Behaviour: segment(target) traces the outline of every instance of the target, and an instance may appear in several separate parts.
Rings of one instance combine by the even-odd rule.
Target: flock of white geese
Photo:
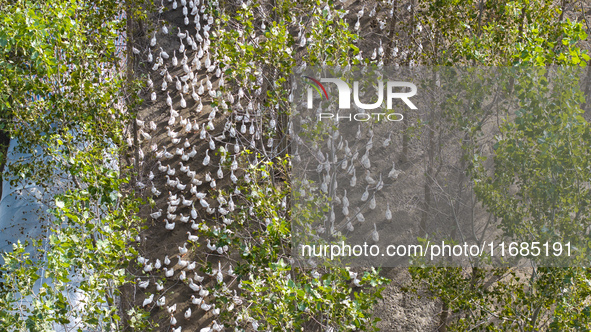
[[[315,228],[303,230],[317,236],[337,236],[343,234],[352,235],[357,225],[362,226],[366,221],[365,214],[369,211],[372,219],[379,222],[386,221],[392,221],[393,215],[389,201],[377,211],[384,214],[371,213],[378,207],[377,200],[379,194],[384,188],[386,179],[393,181],[397,180],[402,171],[396,168],[395,162],[391,160],[391,167],[387,170],[372,165],[370,152],[374,147],[375,132],[369,128],[365,134],[361,124],[357,125],[357,132],[354,137],[341,131],[349,132],[352,126],[339,126],[339,122],[329,122],[326,128],[327,138],[319,144],[313,140],[301,139],[304,135],[300,135],[293,143],[295,147],[292,156],[301,178],[295,186],[300,193],[298,200],[303,204],[314,197],[307,193],[321,192],[330,197],[328,211],[323,220],[316,220],[311,226]],[[378,244],[380,237],[375,221],[373,227],[366,238]],[[392,137],[391,132],[386,139],[380,139],[379,148],[384,149],[391,145]],[[301,145],[306,148],[303,157],[299,151]],[[358,168],[365,173],[358,179],[357,174]],[[355,141],[353,149],[349,145],[349,139]],[[309,259],[309,265],[315,266],[315,260]],[[360,187],[365,189],[359,195]],[[388,197],[390,193],[386,192],[383,196]],[[295,121],[303,119],[299,117]]]
[[[186,241],[178,246],[178,255],[159,257],[138,257],[137,262],[145,273],[136,279],[136,286],[146,295],[141,306],[149,310],[160,307],[170,318],[172,332],[181,332],[183,322],[208,315],[213,320],[199,332],[223,331],[226,326],[216,320],[222,310],[232,311],[244,301],[235,290],[237,276],[231,264],[218,264],[201,275],[198,262],[184,258],[205,233],[219,237],[200,239],[210,253],[221,256],[227,255],[228,245],[219,245],[218,238],[231,231],[226,227],[233,222],[231,216],[236,207],[235,198],[240,195],[237,156],[247,147],[253,148],[262,139],[260,117],[257,105],[248,99],[242,87],[237,87],[237,93],[224,92],[225,81],[222,63],[210,55],[210,32],[214,24],[214,18],[207,9],[217,6],[217,1],[205,4],[203,0],[162,0],[160,10],[182,10],[184,29],[177,27],[175,31],[164,23],[149,37],[149,46],[144,52],[135,47],[132,50],[135,56],[147,61],[149,68],[146,82],[150,102],[156,103],[165,98],[168,119],[164,125],[153,121],[137,119],[138,137],[142,142],[138,152],[141,166],[145,159],[154,164],[148,174],[135,185],[156,198],[166,196],[166,204],[151,212],[150,217],[170,232],[181,229],[187,233]],[[182,281],[192,293],[188,303],[173,303],[167,301],[165,280]],[[356,178],[354,162],[360,154],[351,152],[346,141],[341,140],[337,147],[344,152],[350,164],[341,167],[351,176],[351,186],[355,186]],[[382,179],[370,181],[371,177],[368,170],[365,178],[369,185],[360,200],[365,201],[370,197],[369,189],[372,183],[371,205],[375,206],[375,194],[383,185]],[[211,196],[218,186],[216,182],[228,176],[235,189],[226,195]],[[162,36],[169,38],[172,33],[180,41],[178,49],[166,50],[157,41]],[[203,211],[221,221],[210,228],[201,217]],[[347,190],[339,200],[344,215],[349,216]],[[191,143],[190,137],[196,137],[206,145],[205,152],[199,153],[195,142]],[[369,167],[368,155],[371,146],[367,145],[365,154],[359,160],[367,171]],[[380,41],[379,48],[374,49],[371,60],[381,59],[384,52]],[[328,157],[318,153],[320,165],[330,172]],[[222,295],[231,298],[231,302],[221,305],[216,304],[216,298]],[[166,129],[166,138],[156,137],[160,125]],[[298,36],[300,47],[306,46],[306,37],[301,32]],[[251,318],[246,323],[256,330],[259,324]],[[231,107],[234,115],[221,117],[222,113]],[[277,121],[272,116],[268,125],[274,129]],[[399,172],[394,167],[388,176],[395,178]],[[163,186],[155,185],[156,180],[166,178]],[[357,210],[351,217],[356,216],[359,222],[363,215]],[[366,6],[357,15],[357,26]],[[352,272],[352,284],[360,282]],[[222,130],[214,130],[225,119]],[[207,286],[208,282],[218,286],[216,290]],[[372,237],[377,243],[378,235],[376,230]],[[387,219],[393,218],[388,206]],[[266,146],[273,147],[272,136]],[[251,181],[246,174],[244,181]],[[375,7],[369,15],[375,15]],[[134,139],[128,138],[131,146]],[[209,101],[215,101],[211,108]]]
[[[199,271],[200,263],[184,258],[203,233],[221,235],[231,231],[225,227],[233,222],[228,215],[236,208],[233,196],[240,193],[238,187],[227,198],[219,194],[214,204],[211,192],[217,188],[216,182],[228,176],[233,184],[239,183],[235,172],[239,169],[236,157],[240,152],[240,144],[234,144],[231,152],[229,143],[222,143],[255,130],[249,111],[252,105],[240,119],[242,125],[240,129],[228,118],[220,135],[214,134],[216,120],[220,119],[220,111],[216,105],[207,113],[203,112],[206,101],[221,100],[220,106],[227,110],[229,104],[239,103],[245,93],[240,89],[235,98],[230,92],[222,99],[221,90],[224,86],[224,75],[218,61],[213,60],[210,54],[210,31],[214,22],[213,16],[208,13],[208,6],[217,6],[214,2],[207,5],[200,0],[168,0],[167,4],[161,1],[160,14],[164,11],[165,5],[168,10],[182,10],[184,29],[177,27],[175,32],[164,23],[150,37],[147,55],[135,47],[131,50],[150,64],[146,84],[150,101],[158,104],[159,96],[165,97],[168,117],[165,124],[166,134],[165,140],[155,137],[159,125],[154,121],[137,119],[139,137],[148,150],[139,149],[140,164],[149,158],[156,163],[144,179],[135,184],[141,189],[147,189],[152,197],[157,198],[167,194],[166,206],[153,211],[149,216],[168,231],[186,227],[187,240],[178,247],[178,255],[148,258],[140,255],[137,260],[145,274],[136,280],[136,286],[144,291],[145,297],[141,305],[146,309],[161,308],[169,315],[172,331],[181,332],[183,321],[207,315],[214,318],[208,326],[201,328],[200,332],[223,331],[224,325],[215,320],[222,309],[231,311],[242,303],[242,298],[229,288],[237,278],[230,263],[226,267],[219,261],[216,267],[201,276]],[[178,280],[187,285],[192,294],[189,303],[171,303],[166,299],[166,284],[159,277],[163,274],[166,279]],[[178,49],[165,50],[157,43],[160,35],[169,36],[175,34],[180,43]],[[210,229],[200,216],[201,210],[212,215],[218,213],[222,216],[223,223]],[[228,252],[228,245],[218,245],[216,238],[206,240],[207,251],[222,256]],[[208,142],[204,155],[198,157],[197,142],[191,143],[189,137],[198,137],[200,141]],[[221,294],[228,296],[234,301],[223,308],[215,304],[215,298]],[[209,280],[222,287],[221,293],[205,286]],[[153,182],[166,177],[165,187],[159,187]],[[226,158],[232,159],[229,167],[221,165]],[[214,154],[220,152],[220,162],[214,162]],[[214,168],[213,174],[203,170]]]

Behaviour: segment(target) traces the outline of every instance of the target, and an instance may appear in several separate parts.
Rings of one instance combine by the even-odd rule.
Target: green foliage
[[[464,132],[462,159],[473,180],[468,189],[472,186],[480,203],[490,213],[493,220],[499,220],[505,234],[524,240],[535,238],[559,240],[566,232],[582,235],[589,219],[588,188],[581,184],[588,180],[590,156],[588,147],[581,143],[589,140],[589,124],[583,120],[579,107],[585,100],[579,89],[582,70],[562,70],[563,76],[550,86],[544,82],[544,75],[532,69],[532,80],[520,77],[515,88],[509,80],[503,85],[494,77],[459,83],[457,96],[447,96],[443,107],[454,128]],[[467,268],[411,268],[414,283],[413,289],[425,288],[443,304],[439,322],[447,331],[464,331],[474,329],[488,331],[589,330],[588,290],[589,270],[581,268],[540,268],[535,265],[526,269],[494,269],[478,266]],[[569,20],[557,2],[538,0],[501,2],[489,1],[468,2],[454,1],[438,1],[421,4],[426,8],[417,19],[430,29],[421,37],[436,46],[416,56],[423,62],[444,65],[469,64],[491,66],[547,66],[551,65],[586,66],[590,58],[579,42],[588,39],[582,23]],[[481,142],[484,124],[491,115],[486,106],[486,95],[514,96],[521,103],[517,114],[503,113],[495,141],[493,168],[482,156]],[[588,245],[583,238],[575,238],[581,259],[586,259]],[[476,101],[475,105],[461,105],[463,96]],[[500,91],[490,91],[493,86],[503,86]]]
[[[148,321],[150,313],[143,309],[139,308],[133,308],[127,311],[128,319],[128,326],[134,331],[152,331],[152,327]]]
[[[0,1],[3,12],[0,23],[0,77],[4,83],[0,91],[0,118],[4,131],[19,142],[16,152],[28,153],[31,157],[9,164],[7,170],[13,185],[34,183],[44,188],[55,188],[58,183],[61,191],[49,202],[41,202],[49,206],[49,219],[39,219],[47,231],[43,238],[15,244],[12,252],[2,255],[5,262],[0,268],[3,279],[3,290],[0,294],[0,330],[52,331],[56,324],[72,324],[105,331],[118,330],[120,318],[115,303],[120,287],[127,279],[125,269],[136,252],[128,247],[129,240],[135,237],[136,214],[141,201],[124,192],[130,178],[127,172],[120,172],[118,157],[124,150],[123,129],[130,116],[124,112],[124,105],[132,107],[137,100],[133,88],[126,89],[124,77],[119,74],[122,62],[115,43],[125,25],[125,20],[118,19],[124,4],[111,1]],[[66,295],[75,293],[82,297],[78,308]]]
[[[15,182],[35,182],[49,188],[55,182],[54,169],[61,169],[73,182],[49,203],[53,222],[46,238],[30,240],[39,251],[28,253],[26,243],[16,243],[0,270],[4,282],[0,294],[0,329],[44,331],[73,320],[72,305],[62,293],[79,288],[86,296],[86,310],[79,315],[85,327],[118,331],[120,322],[114,301],[127,278],[125,268],[136,253],[127,243],[134,238],[140,201],[125,192],[132,177],[126,170],[117,171],[105,163],[124,152],[123,127],[131,118],[122,105],[131,109],[137,104],[136,84],[126,85],[114,42],[127,23],[115,18],[128,4],[135,17],[145,16],[139,5],[109,1],[0,1],[0,78],[5,83],[0,90],[0,129],[19,141],[19,151],[31,154],[31,159],[9,166]],[[589,222],[589,198],[588,177],[591,160],[589,147],[579,143],[591,141],[589,126],[581,117],[582,94],[571,85],[573,78],[566,76],[559,86],[550,88],[542,81],[525,81],[514,87],[522,103],[520,111],[501,125],[494,156],[495,169],[491,176],[474,149],[487,113],[481,104],[455,113],[460,97],[450,97],[443,106],[455,127],[464,130],[464,159],[470,168],[478,200],[502,223],[505,233],[526,239],[531,235],[557,241],[566,231],[583,234]],[[241,296],[250,303],[236,312],[224,312],[222,318],[245,330],[254,325],[270,330],[308,330],[333,327],[342,330],[377,330],[370,310],[380,296],[384,280],[374,269],[361,271],[360,289],[350,285],[352,270],[324,266],[313,270],[290,268],[291,232],[289,158],[284,150],[267,149],[254,144],[242,157],[241,164],[248,164],[245,179],[239,187],[241,200],[230,233],[209,229],[207,235],[218,240],[216,246],[231,246],[239,250],[237,271]],[[289,137],[286,117],[291,111],[288,78],[296,64],[342,66],[359,64],[359,37],[351,31],[333,1],[278,1],[271,4],[248,1],[237,8],[210,6],[220,30],[212,31],[212,56],[221,63],[228,86],[242,88],[250,103],[249,108],[262,121],[265,137],[284,143]],[[579,46],[587,37],[581,23],[566,19],[553,1],[541,0],[504,2],[439,0],[419,3],[409,19],[408,57],[403,61],[442,65],[470,64],[547,66],[552,64],[585,66],[590,58]],[[589,270],[581,268],[533,268],[529,271],[506,269],[485,269],[476,266],[471,269],[449,268],[411,268],[414,280],[443,302],[448,330],[589,330]],[[147,312],[136,308],[126,312],[130,328],[148,330]],[[485,81],[480,86],[466,82],[463,91],[478,97],[487,93]],[[232,304],[229,290],[217,285],[217,303]],[[406,132],[415,136],[428,124],[420,123]],[[301,46],[293,36],[301,31],[307,41]],[[576,244],[583,255],[588,246],[582,240]],[[232,112],[222,99],[212,103]],[[18,307],[26,298],[31,304]],[[324,206],[315,201],[319,212]]]
[[[0,91],[0,119],[4,125],[4,129],[11,137],[19,139],[17,151],[30,154],[30,160],[26,163],[10,165],[9,171],[19,177],[22,182],[35,182],[48,186],[52,184],[51,174],[62,161],[43,157],[52,154],[50,150],[58,144],[65,154],[70,154],[89,143],[105,148],[112,144],[122,146],[121,138],[122,126],[129,118],[123,111],[123,104],[133,105],[136,99],[132,89],[126,96],[124,86],[124,78],[119,75],[122,63],[115,42],[124,27],[125,21],[118,18],[123,8],[121,3],[112,1],[94,2],[63,2],[59,1],[39,2],[22,1],[16,3],[5,1],[0,27],[0,78],[5,83]],[[95,155],[98,161],[103,156]]]
[[[249,171],[249,181],[240,190],[247,193],[245,199],[254,204],[251,208],[246,208],[238,215],[237,222],[241,225],[235,229],[241,248],[241,255],[245,263],[235,270],[248,277],[239,283],[244,297],[252,304],[233,317],[241,327],[253,319],[263,328],[275,331],[292,330],[303,330],[330,326],[348,331],[357,330],[374,331],[376,321],[371,316],[371,308],[381,296],[382,284],[386,281],[374,270],[364,272],[360,282],[362,289],[353,289],[350,284],[351,277],[347,269],[335,267],[310,271],[305,269],[292,268],[286,261],[293,261],[290,257],[291,228],[285,197],[291,193],[288,182],[272,186],[266,180],[270,169],[285,172],[287,168],[287,159],[279,159],[277,164],[261,163],[258,167],[252,166]],[[253,227],[246,235],[241,227],[259,223],[261,227]]]
[[[329,327],[347,330],[375,330],[376,320],[371,317],[371,309],[379,297],[385,280],[374,270],[365,272],[361,281],[362,289],[351,288],[349,272],[342,268],[327,267],[313,271],[293,268],[287,263],[295,263],[291,257],[291,210],[288,204],[292,186],[288,175],[290,169],[286,152],[278,153],[251,145],[239,162],[246,167],[245,181],[239,187],[243,200],[239,205],[240,209],[233,224],[235,235],[228,242],[239,248],[241,261],[235,271],[241,275],[240,288],[241,296],[247,299],[249,306],[236,313],[229,313],[225,319],[246,330],[250,325],[275,331],[325,329]],[[222,26],[213,36],[216,42],[215,55],[224,64],[227,86],[241,88],[254,106],[252,112],[266,124],[275,119],[279,120],[277,127],[264,126],[266,137],[273,137],[277,142],[287,138],[287,123],[281,118],[291,113],[289,78],[297,61],[311,65],[347,65],[359,51],[353,43],[358,37],[347,30],[347,25],[342,18],[343,11],[335,10],[333,5],[312,1],[297,2],[277,2],[267,16],[254,17],[256,12],[265,13],[268,9],[261,4],[249,2],[236,9],[235,14],[221,13]],[[294,29],[301,30],[307,41],[304,45],[296,44],[291,33]],[[309,20],[307,25],[295,21],[298,16]],[[218,245],[226,244],[226,240],[219,240]]]
[[[591,151],[586,144],[578,144],[591,138],[589,125],[582,117],[583,111],[577,107],[585,100],[579,88],[579,71],[562,70],[549,74],[553,83],[551,87],[544,74],[546,69],[532,70],[531,78],[521,76],[515,91],[521,107],[512,121],[507,121],[501,126],[495,147],[495,176],[486,176],[482,163],[477,161],[475,165],[475,193],[486,205],[490,212],[502,219],[503,230],[506,235],[522,240],[529,240],[571,242],[582,250],[581,254],[585,256],[586,242],[580,243],[573,235],[584,234],[589,222],[589,190],[584,184],[588,179],[588,169],[591,164]],[[508,192],[507,188],[517,188]]]
[[[546,65],[550,64],[563,65],[584,65],[590,57],[576,45],[587,37],[582,24],[565,18],[562,14],[563,8],[558,7],[555,2],[544,0],[522,1],[469,1],[439,0],[418,4],[426,9],[416,18],[426,27],[432,26],[427,41],[435,44],[436,48],[427,48],[418,58],[429,64],[449,66],[463,64],[492,66],[521,65]]]
[[[120,199],[118,192],[123,181],[118,176],[119,174],[105,167],[100,167],[98,175],[93,168],[76,174],[85,181],[87,175],[97,176],[95,182],[88,181],[89,186],[85,189],[73,190],[56,197],[55,208],[51,210],[55,218],[55,225],[45,241],[47,245],[39,252],[45,256],[43,260],[31,260],[21,244],[16,244],[12,253],[8,253],[3,256],[6,264],[1,267],[7,285],[12,285],[10,291],[2,294],[3,308],[16,308],[19,300],[27,297],[32,299],[32,306],[24,311],[30,316],[11,316],[11,309],[2,309],[0,324],[5,329],[12,327],[36,326],[33,330],[53,330],[52,323],[67,324],[74,318],[79,319],[86,325],[101,327],[106,330],[114,329],[118,320],[117,307],[113,305],[120,286],[126,281],[125,268],[136,253],[127,247],[129,237],[136,235],[129,231],[137,220],[133,215],[137,212],[139,202],[131,197]],[[63,295],[75,291],[84,295],[84,310],[75,307]],[[35,290],[35,283],[39,280],[44,280],[41,289]],[[78,315],[71,314],[78,311]]]

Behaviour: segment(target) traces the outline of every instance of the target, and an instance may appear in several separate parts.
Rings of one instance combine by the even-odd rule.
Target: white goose
[[[182,108],[186,108],[187,106],[186,102],[182,94],[179,96],[181,96],[180,105]]]
[[[350,185],[351,187],[355,187],[357,178],[356,177],[356,173],[355,168],[352,168],[352,173],[353,171],[352,177],[350,179]],[[352,164],[351,166],[353,166]]]
[[[200,307],[202,307],[200,308],[207,312],[208,311],[212,308],[212,305],[208,304],[203,301]]]
[[[171,168],[170,165],[165,166],[167,167],[167,175],[172,176],[174,176],[176,172],[176,169],[175,168]]]
[[[222,262],[218,261],[218,268],[215,274],[216,276],[216,280],[218,284],[222,283],[223,281],[223,275],[222,270],[221,263]]]
[[[187,247],[186,249],[187,243],[185,242],[182,247],[180,246],[178,247],[179,251],[180,254],[183,255],[187,253],[188,251]],[[180,257],[179,258],[180,260]]]
[[[372,235],[372,240],[377,243],[379,240],[379,233],[378,233],[376,224],[374,222],[374,230],[372,232],[371,237]]]
[[[152,68],[152,71],[155,71],[159,69],[160,65],[160,64],[161,63],[158,62],[154,63],[154,64]]]
[[[189,279],[189,287],[195,292],[199,292],[201,290],[201,286],[198,285],[194,283],[193,279]]]
[[[185,216],[181,213],[180,212],[180,216],[179,220],[184,223],[188,223],[189,219],[190,221],[189,215]]]
[[[196,273],[195,272],[193,279],[198,282],[203,282],[204,278],[203,276],[200,276]]]
[[[196,262],[194,261],[192,262],[190,262],[187,267],[188,268],[186,269],[191,271],[195,269],[196,267]]]
[[[200,297],[198,298],[194,296],[196,295],[191,295],[191,303],[199,306],[202,302],[203,300],[204,299]]]
[[[223,330],[225,326],[222,324],[217,323],[217,321],[215,320],[213,320],[212,325],[211,327],[213,331],[218,332],[222,331]]]
[[[401,172],[400,170],[396,170],[395,166],[395,162],[392,162],[392,168],[388,175],[388,177],[393,179],[397,179],[399,175]]]
[[[204,200],[206,199],[201,198],[200,201],[201,206],[204,208],[206,208],[206,209],[210,207],[208,202],[206,201]]]
[[[153,268],[154,270],[154,266],[151,262],[150,264],[146,264],[144,267],[144,272],[152,272]]]
[[[193,85],[192,88],[192,93],[191,95],[193,99],[196,103],[200,101],[200,97],[199,96],[195,91],[195,87]]]
[[[178,256],[178,264],[181,268],[185,268],[188,265],[188,261],[182,260],[181,256]]]
[[[215,244],[211,244],[210,239],[208,239],[206,244],[207,248],[211,251],[216,251],[217,247]]]
[[[372,210],[374,210],[375,209],[377,204],[376,201],[375,194],[373,194],[369,204],[369,208]]]
[[[382,173],[380,173],[379,176],[379,178],[376,185],[376,190],[379,191],[383,188],[384,184],[382,177]]]
[[[185,190],[186,186],[187,185],[183,184],[179,181],[177,184],[176,188],[177,186],[177,190],[178,189],[182,191],[183,190]],[[177,179],[178,181],[178,178]]]
[[[151,191],[153,195],[157,197],[160,196],[161,192],[157,190],[158,189],[154,186],[153,182],[152,185]]]
[[[155,46],[157,41],[156,38],[156,31],[155,31],[153,36],[151,40],[150,41],[150,46],[153,47]]]
[[[153,81],[152,81],[150,76],[148,73],[147,86],[149,88],[153,88]]]
[[[139,131],[143,138],[147,140],[151,140],[152,137],[151,136],[149,133],[145,132],[141,129]]]
[[[186,174],[188,174],[186,175],[192,179],[194,179],[196,175],[196,171],[188,170]]]
[[[142,306],[143,307],[144,307],[152,303],[153,302],[154,294],[151,294],[148,298],[144,299]]]
[[[184,117],[180,116],[180,121],[179,121],[181,126],[183,127],[187,125],[186,124],[190,121],[186,118],[182,118]]]
[[[190,215],[193,220],[197,218],[198,216],[197,212],[193,204],[190,206],[192,207],[191,210]]]
[[[169,59],[169,55],[168,53],[164,51],[162,47],[160,47],[160,57],[162,57],[164,59]]]
[[[202,183],[202,182],[197,176],[193,176],[192,181],[191,179],[191,184],[197,186],[201,185]],[[193,194],[197,196],[198,194],[195,189],[195,192]]]
[[[187,158],[191,158],[195,157],[196,153],[197,155],[197,149],[196,151],[195,146],[193,146],[187,155]],[[207,150],[206,153],[207,155]]]
[[[162,307],[165,305],[165,296],[163,296],[159,298],[156,303],[157,306]]]
[[[175,226],[175,222],[170,223],[168,220],[169,219],[166,219],[164,220],[166,224],[165,228],[170,231],[174,230]]]
[[[176,122],[176,117],[172,116],[170,116],[168,122],[167,121],[168,126],[173,126]]]
[[[187,34],[186,33],[182,33],[180,27],[178,27],[178,31],[177,36],[178,38],[182,39],[186,38]]]
[[[183,196],[181,196],[182,200],[181,199],[181,204],[184,206],[191,206],[193,205],[193,201],[189,199],[187,199]]]
[[[135,279],[137,280],[138,287],[144,289],[144,290],[148,287],[150,282],[149,280],[143,281],[142,282],[140,278]]]
[[[200,228],[199,224],[196,224],[194,219],[193,221],[192,219],[191,229],[195,230],[199,230]]]
[[[173,131],[172,130],[169,126],[166,127],[167,131],[167,136],[171,138],[177,138],[178,135],[179,134]]]
[[[362,223],[365,222],[365,218],[363,214],[361,212],[359,208],[357,206],[356,211],[356,215],[357,221]]]
[[[150,214],[150,217],[154,219],[159,219],[162,214],[162,209],[159,209],[159,210]]]

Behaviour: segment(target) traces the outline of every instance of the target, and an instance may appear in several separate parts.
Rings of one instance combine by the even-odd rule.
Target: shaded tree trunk
[[[448,312],[449,308],[448,304],[444,299],[442,305],[442,310],[440,315],[440,319],[439,323],[438,332],[446,332],[447,330],[447,324]]]

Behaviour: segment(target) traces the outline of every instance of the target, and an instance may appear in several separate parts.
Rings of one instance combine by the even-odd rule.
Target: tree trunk
[[[398,3],[398,0],[394,0],[392,10],[393,14],[391,19],[388,37],[388,41],[385,52],[385,64],[389,64],[391,59],[392,54],[392,50],[394,46],[395,27],[396,27],[397,20],[396,11]]]
[[[439,323],[438,332],[446,332],[447,330],[447,323],[448,313],[449,307],[447,302],[445,301],[443,301],[442,306],[442,310],[440,315],[440,319]]]
[[[128,2],[126,10],[126,32],[127,36],[126,53],[126,67],[127,89],[126,99],[128,112],[133,112],[130,102],[131,94],[131,88],[133,84],[133,54],[132,50],[133,44],[133,21],[131,4]],[[133,166],[137,172],[139,169],[139,151],[138,128],[136,120],[138,114],[134,114],[132,122],[134,149],[134,156],[135,161]],[[137,180],[139,180],[139,174]]]

